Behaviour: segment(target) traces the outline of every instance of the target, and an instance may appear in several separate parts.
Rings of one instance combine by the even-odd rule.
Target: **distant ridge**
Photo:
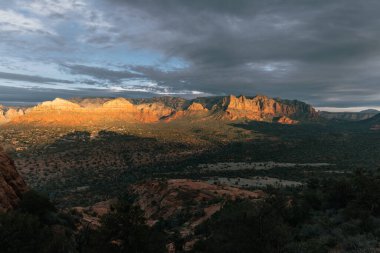
[[[368,119],[357,122],[357,123],[366,128],[369,128],[370,130],[379,131],[380,129],[380,113],[379,113],[374,116]]]
[[[374,116],[379,113],[380,113],[380,111],[373,109],[367,109],[369,110],[365,110],[358,112],[328,112],[324,111],[320,112],[320,116],[327,119],[347,120],[348,121],[356,121],[365,120],[370,118]]]
[[[12,114],[18,114],[13,117],[6,117],[7,112],[0,107],[0,123],[31,124],[40,124],[47,125],[51,124],[66,125],[81,125],[102,124],[115,122],[136,123],[152,123],[162,121],[166,122],[178,120],[209,120],[207,119],[230,121],[245,120],[275,122],[283,124],[295,124],[304,121],[315,120],[320,116],[312,106],[300,101],[294,100],[284,100],[277,98],[271,98],[261,95],[250,97],[229,95],[231,96],[209,97],[202,97],[190,100],[176,97],[136,98],[131,99],[127,98],[81,98],[65,99],[57,98],[52,101],[47,101],[33,107],[20,111],[12,112]]]
[[[376,114],[380,113],[380,111],[373,109],[368,109],[366,110],[361,111],[358,113],[365,113],[372,114]]]

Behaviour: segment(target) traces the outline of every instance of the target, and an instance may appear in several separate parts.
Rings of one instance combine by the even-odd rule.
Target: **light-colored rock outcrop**
[[[0,125],[6,123],[7,121],[7,119],[6,119],[4,110],[0,108]]]
[[[193,102],[187,109],[187,111],[192,112],[207,111],[208,111],[202,104],[195,102]]]
[[[11,108],[7,108],[3,106],[0,106],[0,125],[4,124],[13,120],[16,119],[16,118],[24,115],[24,111],[23,109]]]
[[[52,110],[57,111],[61,111],[76,110],[80,109],[80,106],[77,104],[64,99],[58,98],[57,98],[52,101],[48,101],[44,102],[37,106],[33,108],[33,111],[48,111]]]
[[[103,108],[114,110],[118,110],[129,111],[135,112],[136,110],[135,106],[130,102],[124,98],[117,98],[106,102],[103,104]]]

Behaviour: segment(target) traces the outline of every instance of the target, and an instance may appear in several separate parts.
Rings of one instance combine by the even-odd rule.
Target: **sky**
[[[317,107],[332,110],[357,110],[364,108],[380,108],[380,1],[376,0],[233,0],[18,0],[6,1],[0,0],[0,104],[17,105],[36,103],[58,97],[62,98],[95,96],[108,97],[133,97],[172,96],[191,97],[236,94],[250,95],[263,94],[273,97],[302,100]]]

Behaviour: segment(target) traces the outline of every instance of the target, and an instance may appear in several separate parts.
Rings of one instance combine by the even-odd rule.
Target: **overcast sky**
[[[269,96],[303,100],[317,107],[380,107],[380,1],[375,0],[215,0],[13,0],[0,2],[0,104],[17,104],[38,102],[56,97],[95,96],[108,96],[145,97],[167,95],[189,97],[234,94],[243,94],[247,95],[264,94]]]

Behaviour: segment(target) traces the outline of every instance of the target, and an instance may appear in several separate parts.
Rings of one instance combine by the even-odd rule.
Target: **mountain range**
[[[25,108],[14,108],[0,107],[0,124],[13,123],[45,125],[49,124],[70,125],[76,125],[99,124],[114,122],[142,123],[167,122],[184,119],[197,120],[205,120],[209,119],[230,121],[243,120],[250,120],[272,122],[277,122],[283,124],[295,124],[301,121],[305,121],[317,119],[320,116],[312,106],[297,100],[286,100],[259,95],[251,97],[229,95],[231,96],[211,97],[203,97],[190,100],[174,97],[161,97],[144,99],[108,98],[76,98],[65,100],[66,99],[57,98],[52,101],[46,101],[36,106]]]
[[[328,119],[347,120],[352,121],[356,121],[365,120],[371,118],[380,113],[380,111],[372,109],[367,109],[369,110],[365,110],[358,112],[330,112],[322,111],[319,113],[321,117]]]

